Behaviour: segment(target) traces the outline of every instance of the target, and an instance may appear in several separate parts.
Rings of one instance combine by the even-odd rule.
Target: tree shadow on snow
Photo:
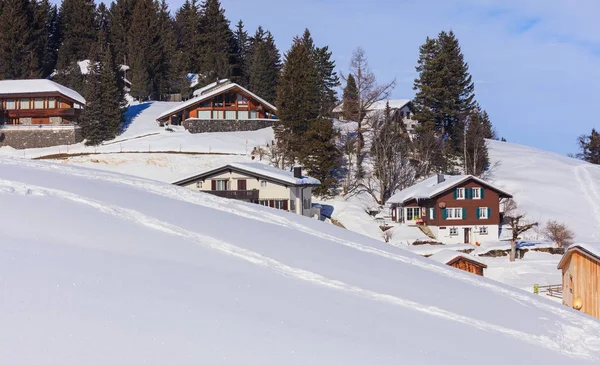
[[[151,106],[152,102],[147,102],[134,105],[130,105],[127,109],[125,113],[124,120],[121,130],[120,129],[119,135],[123,134],[128,128],[131,124],[134,119],[146,109]]]

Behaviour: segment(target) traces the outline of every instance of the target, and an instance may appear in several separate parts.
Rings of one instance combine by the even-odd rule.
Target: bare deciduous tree
[[[572,244],[575,237],[574,232],[563,223],[557,221],[551,220],[546,223],[546,224],[542,233],[545,237],[553,241],[560,247],[566,248]]]
[[[504,202],[504,217],[505,223],[509,225],[512,230],[511,247],[510,262],[514,261],[516,257],[516,243],[520,235],[525,232],[530,230],[535,227],[538,226],[538,222],[532,222],[528,221],[525,214],[520,212],[518,208],[517,203],[513,199],[509,199]]]
[[[367,111],[377,102],[388,98],[396,83],[395,79],[390,82],[378,85],[375,74],[370,69],[365,51],[359,46],[353,53],[350,64],[350,72],[354,77],[360,101],[358,110],[357,121],[357,136],[356,147],[357,167],[358,177],[361,178],[360,174],[362,161],[362,150],[364,147],[364,132],[367,122],[366,118],[368,114]]]

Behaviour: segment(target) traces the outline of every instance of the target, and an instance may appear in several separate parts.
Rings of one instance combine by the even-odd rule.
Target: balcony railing
[[[214,190],[208,191],[204,191],[210,194],[225,198],[232,199],[250,201],[258,201],[259,197],[259,190],[253,189],[255,190],[230,190],[218,191]]]

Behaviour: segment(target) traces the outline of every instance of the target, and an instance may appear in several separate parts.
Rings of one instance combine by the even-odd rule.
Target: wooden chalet
[[[568,248],[558,265],[558,269],[562,270],[563,304],[587,314],[600,319],[600,244],[574,244]]]
[[[484,276],[484,271],[487,267],[487,265],[477,257],[463,253],[451,250],[443,250],[436,253],[429,257],[429,258],[446,265],[454,267],[461,270],[475,274],[480,276]]]
[[[0,123],[5,126],[10,126],[14,127],[35,125],[41,127],[45,125],[60,126],[75,125],[80,114],[85,104],[85,99],[75,91],[50,80],[41,79],[37,80],[0,80]]]
[[[393,221],[410,225],[426,225],[437,239],[447,244],[468,243],[474,244],[498,240],[501,221],[500,216],[500,200],[513,197],[498,187],[471,175],[456,175],[452,176],[439,174],[424,180],[393,195],[386,204],[390,207],[390,211]]]
[[[221,80],[194,92],[194,97],[168,110],[160,115],[157,120],[161,125],[168,124],[178,125],[186,121],[252,121],[263,120],[272,122],[275,119],[276,107],[271,104],[242,86],[227,80]]]

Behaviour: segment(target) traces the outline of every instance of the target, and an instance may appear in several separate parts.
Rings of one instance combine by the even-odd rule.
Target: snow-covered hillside
[[[4,158],[0,160],[0,221],[0,283],[0,364],[343,364],[460,364],[484,362],[488,364],[596,364],[600,359],[600,322],[564,307],[495,282],[447,267],[406,251],[321,222],[264,207],[227,200],[162,183],[110,173],[36,161]]]
[[[574,230],[578,241],[585,242],[600,242],[600,166],[593,165],[585,162],[550,152],[543,151],[532,147],[496,141],[488,141],[489,152],[492,165],[497,164],[493,169],[490,177],[493,182],[511,192],[519,205],[520,210],[527,214],[529,218],[544,224],[547,220],[557,220],[565,223]]]

